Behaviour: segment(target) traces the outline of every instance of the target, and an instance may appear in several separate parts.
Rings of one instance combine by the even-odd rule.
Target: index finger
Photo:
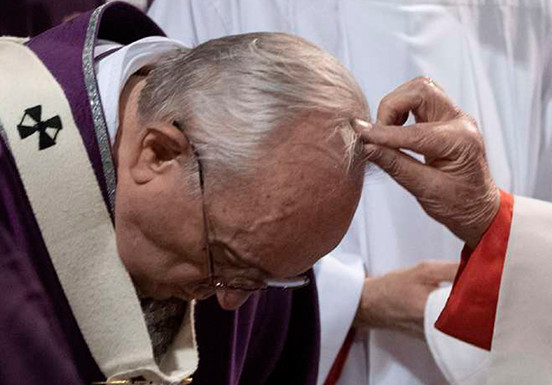
[[[455,145],[461,132],[456,132],[456,136],[452,131],[457,131],[450,122],[442,123],[420,123],[409,126],[382,126],[378,124],[373,125],[362,121],[356,120],[353,125],[354,129],[360,134],[360,138],[366,143],[370,143],[395,149],[407,149],[423,155],[430,158],[446,158],[452,155],[456,146]]]
[[[423,163],[398,150],[372,144],[367,144],[363,146],[365,159],[377,165],[398,183],[411,193],[418,199],[430,194],[433,189],[433,185],[442,177],[441,172]]]
[[[417,122],[428,122],[448,120],[457,115],[458,109],[439,86],[431,79],[427,77],[419,77],[402,85],[392,92],[384,97],[380,103],[377,114],[377,120],[380,124],[387,125],[401,125],[405,123],[410,112],[414,114]]]

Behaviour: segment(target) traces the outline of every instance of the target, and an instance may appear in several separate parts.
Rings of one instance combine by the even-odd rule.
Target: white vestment
[[[364,91],[374,116],[380,99],[401,84],[417,76],[431,76],[461,108],[476,118],[485,137],[492,174],[500,187],[510,192],[550,200],[552,196],[552,129],[550,125],[550,77],[552,73],[547,47],[552,45],[549,0],[233,0],[155,0],[148,14],[172,37],[192,46],[210,39],[232,34],[259,31],[289,32],[306,38],[337,56],[354,74]],[[351,228],[339,247],[316,266],[321,312],[322,342],[319,383],[323,383],[351,325],[358,303],[366,270],[371,275],[380,275],[427,259],[446,260],[457,259],[462,245],[454,236],[423,213],[415,199],[382,172],[374,170],[366,179],[362,198]],[[357,334],[339,384],[401,385],[431,385],[445,383],[425,342],[396,332],[374,330]],[[470,360],[477,360],[480,353],[458,347],[457,354],[466,354],[462,359],[446,353],[436,358],[450,382],[472,384],[453,379],[469,377]],[[433,314],[442,307],[445,296],[433,295],[426,313]],[[428,328],[432,343],[447,348],[447,337]],[[450,369],[460,362],[465,366]]]
[[[440,328],[450,334],[483,346],[491,346],[491,353],[466,345],[459,345],[457,340],[444,337],[427,323],[434,321],[439,310],[426,312],[426,325],[429,329],[428,341],[448,378],[453,378],[455,384],[518,385],[537,385],[552,383],[552,328],[551,315],[552,293],[549,289],[552,272],[552,203],[518,196],[514,198],[502,194],[501,208],[489,229],[467,260],[445,311],[439,321]],[[438,290],[431,295],[446,297],[448,293]],[[457,349],[473,349],[467,356]],[[435,304],[442,301],[431,299]],[[493,321],[488,324],[485,319]]]
[[[106,121],[107,130],[112,144],[114,143],[119,127],[119,103],[120,95],[129,78],[143,67],[153,64],[163,55],[175,49],[187,49],[182,43],[160,36],[150,36],[124,46],[103,40],[99,40],[94,52],[95,62],[95,68],[99,93]]]
[[[513,216],[500,286],[490,357],[489,373],[486,385],[513,385],[517,384],[532,385],[548,384],[552,382],[552,292],[549,285],[552,280],[552,203],[516,196],[514,200]]]

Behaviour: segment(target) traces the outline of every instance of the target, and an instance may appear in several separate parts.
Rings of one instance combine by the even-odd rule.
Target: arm
[[[427,214],[446,226],[472,249],[473,253],[465,251],[463,268],[456,280],[453,297],[439,324],[449,332],[471,339],[482,346],[491,347],[488,384],[536,384],[549,383],[552,378],[552,365],[549,359],[552,354],[550,311],[548,304],[552,303],[552,293],[549,289],[552,269],[552,204],[518,196],[513,210],[504,209],[509,195],[500,194],[489,174],[484,144],[473,120],[451,103],[442,90],[428,78],[420,78],[400,87],[388,96],[378,112],[378,122],[375,126],[364,122],[359,130],[364,141],[367,158],[373,161],[415,196]],[[470,311],[476,313],[472,322],[484,322],[484,338],[473,332]],[[404,124],[410,111],[415,115],[417,123],[410,126],[382,126],[386,124]],[[425,162],[419,162],[400,150],[407,149],[425,155]],[[505,228],[501,241],[494,242],[494,233],[501,222]],[[495,284],[486,282],[489,267],[495,272],[493,282],[500,281],[499,295]],[[481,291],[485,292],[482,297],[464,294]],[[499,218],[512,217],[511,225]]]
[[[321,353],[318,383],[332,384],[336,382],[349,355],[349,351],[354,340],[355,330],[359,328],[379,328],[396,330],[423,337],[423,324],[425,303],[430,292],[438,287],[441,281],[452,281],[458,267],[456,262],[427,261],[418,265],[392,271],[382,275],[367,277],[365,265],[369,262],[366,227],[366,211],[362,200],[367,196],[363,195],[352,223],[346,235],[337,248],[315,265],[320,307],[321,337]],[[365,366],[366,362],[360,360],[356,365]]]
[[[368,159],[375,163],[415,196],[422,207],[431,217],[448,227],[453,233],[466,242],[468,248],[474,249],[499,212],[501,199],[499,191],[490,176],[485,154],[484,143],[473,119],[456,107],[438,86],[427,78],[418,78],[402,86],[384,98],[378,110],[378,124],[361,123],[359,131],[365,143],[365,152]],[[479,309],[479,316],[476,320],[486,325],[485,334],[487,339],[478,341],[483,346],[490,346],[489,331],[496,307],[496,287],[494,291],[486,294],[484,303],[470,297],[470,310]],[[470,291],[462,288],[462,282],[474,277],[473,273],[463,274],[474,270],[467,263],[470,252],[465,250],[462,264],[453,294],[455,298],[461,298],[456,294]],[[470,320],[462,320],[460,324],[452,325],[456,335],[463,333],[473,338],[474,331],[465,325],[472,325]],[[407,149],[424,155],[426,162],[420,162],[400,150]],[[486,251],[483,256],[496,264],[499,278],[502,263],[500,258],[490,257]],[[411,111],[416,118],[416,124],[402,127]],[[449,310],[444,314],[454,314],[446,323],[450,325],[450,319],[464,316],[461,312]],[[492,243],[493,255],[501,253]],[[484,266],[480,270],[483,277],[487,277]],[[474,261],[480,261],[479,253],[475,253]],[[479,248],[490,244],[486,239]],[[454,303],[447,309],[454,309]],[[503,217],[507,209],[501,211]],[[452,328],[446,328],[449,333]],[[383,126],[392,124],[396,126]]]
[[[412,267],[392,271],[382,276],[365,278],[361,255],[335,252],[323,259],[316,267],[317,281],[319,292],[321,323],[321,357],[318,383],[335,384],[339,378],[354,338],[354,329],[359,328],[379,328],[400,331],[423,338],[424,312],[427,299],[431,292],[439,287],[441,282],[451,282],[458,268],[458,263],[452,262],[426,261]],[[355,231],[354,227],[349,231]]]
[[[552,240],[548,231],[552,226],[552,204],[523,197],[513,197],[503,193],[500,211],[474,251],[465,253],[464,267],[457,277],[455,288],[437,325],[446,332],[471,343],[492,350],[485,355],[474,347],[469,348],[458,346],[459,341],[448,337],[426,324],[428,342],[440,368],[455,379],[452,384],[476,384],[482,382],[460,382],[460,378],[482,378],[488,371],[491,384],[520,383],[537,384],[548,383],[552,375],[552,370],[548,358],[552,353],[552,346],[548,337],[552,332],[549,307],[542,305],[552,302],[552,293],[548,290],[552,268]],[[428,308],[435,301],[430,298]]]
[[[369,277],[365,281],[361,299],[355,321],[355,327],[379,328],[399,331],[423,338],[424,334],[424,311],[429,294],[439,288],[442,282],[452,282],[459,265],[455,262],[431,261],[424,261],[414,266],[402,269],[398,269],[378,277]]]
[[[484,349],[490,350],[492,339],[501,280],[512,219],[514,201],[512,195],[502,192],[499,212],[475,249],[471,250],[467,246],[462,253],[462,261],[456,278],[454,287],[445,308],[436,323],[436,327],[445,333]]]

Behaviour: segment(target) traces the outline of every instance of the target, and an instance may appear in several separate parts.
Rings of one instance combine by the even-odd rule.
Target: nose
[[[244,304],[249,297],[251,293],[243,291],[235,290],[221,290],[216,292],[217,299],[221,307],[226,310],[237,310],[240,306]]]

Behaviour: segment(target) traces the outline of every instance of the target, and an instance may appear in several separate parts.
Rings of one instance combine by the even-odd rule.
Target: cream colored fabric
[[[514,202],[514,213],[510,236],[500,289],[491,352],[491,365],[489,371],[488,385],[543,385],[552,383],[552,204],[545,202],[516,196]]]
[[[450,294],[451,286],[447,286],[434,291],[430,295],[426,303],[424,322],[424,329],[427,342],[433,356],[436,362],[449,384],[454,385],[484,385],[486,381],[489,364],[490,356],[489,352],[449,336],[436,329],[434,325],[439,315],[443,309]]]
[[[182,331],[173,345],[161,369],[155,363],[149,337],[136,293],[129,276],[117,254],[114,230],[78,129],[75,124],[69,104],[61,87],[31,50],[12,41],[0,39],[0,120],[52,261],[74,315],[93,356],[103,373],[110,378],[125,378],[140,375],[152,380],[179,381],[191,375],[197,367],[198,357],[193,336],[190,331]],[[38,133],[21,140],[17,128],[27,108],[42,105],[42,121],[58,115],[63,125],[54,146],[38,152]],[[193,321],[193,312],[188,313]]]
[[[7,36],[1,36],[0,39],[2,39],[4,41],[10,41],[16,43],[23,44],[27,42],[27,41],[31,39],[29,37],[25,37]]]

